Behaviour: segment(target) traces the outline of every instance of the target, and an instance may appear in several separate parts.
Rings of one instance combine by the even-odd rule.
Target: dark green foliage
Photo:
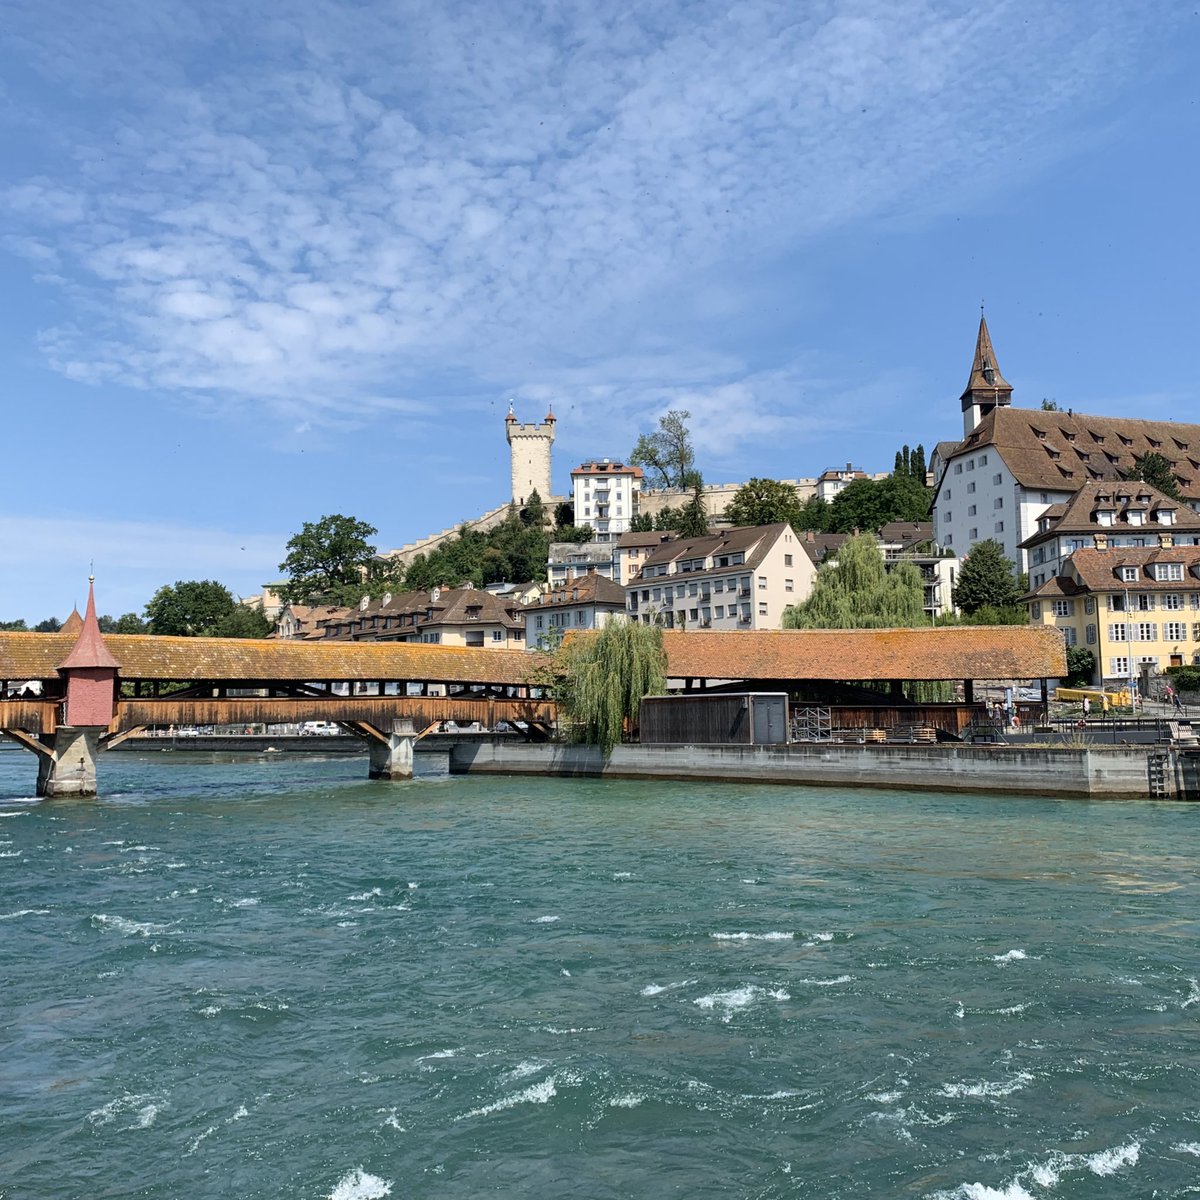
[[[145,612],[150,634],[184,636],[217,636],[222,623],[230,619],[237,605],[232,593],[217,581],[178,581],[172,586],[164,586],[158,589],[146,607]]]
[[[679,511],[679,520],[678,531],[681,537],[703,537],[709,533],[709,519],[704,500],[702,479],[698,472],[692,472],[689,484],[693,492],[687,502]]]
[[[640,513],[631,520],[630,529],[631,532],[652,532],[655,528],[655,522],[653,516],[647,513]]]
[[[595,534],[594,528],[589,525],[578,526],[569,524],[555,529],[553,540],[557,542],[565,542],[585,544],[593,541]]]
[[[102,633],[128,634],[145,634],[148,630],[147,623],[135,613],[131,612],[114,619],[111,615],[103,615],[98,618],[98,624]]]
[[[755,526],[786,522],[796,529],[803,527],[799,523],[803,511],[795,489],[792,485],[765,478],[756,477],[751,479],[737,491],[725,511],[725,519],[735,526]]]
[[[694,462],[694,453],[687,425],[691,415],[687,410],[672,410],[659,419],[659,426],[656,432],[640,436],[627,461],[632,465],[642,467],[646,473],[647,485],[654,487],[687,487]]]
[[[24,619],[20,619],[8,621],[0,621],[0,632],[28,632],[28,627]]]
[[[353,518],[336,514],[324,516],[319,522],[305,522],[301,531],[287,542],[288,555],[279,567],[289,578],[279,595],[286,602],[354,604],[364,592],[365,573],[377,550],[367,540],[377,532],[373,526]]]
[[[828,506],[825,532],[875,531],[890,521],[923,521],[928,519],[932,501],[932,491],[909,475],[893,475],[878,481],[862,479],[853,481],[839,493]]]
[[[1200,692],[1200,667],[1190,666],[1175,666],[1167,668],[1165,673],[1170,677],[1171,684],[1177,691],[1186,692]]]
[[[1002,545],[994,539],[987,539],[974,545],[962,563],[954,592],[954,604],[966,614],[971,615],[986,607],[998,609],[1013,608],[1019,604],[1020,591],[1014,565],[1004,554]]]
[[[259,608],[241,604],[237,604],[234,609],[218,622],[213,636],[240,638],[265,638],[274,628],[273,624],[267,619]]]
[[[664,692],[666,661],[660,626],[626,622],[612,622],[596,633],[575,637],[558,652],[554,669],[554,689],[559,708],[561,725],[569,730],[573,740],[601,747],[606,755],[619,741],[626,721],[635,726],[642,698]]]
[[[1124,475],[1127,480],[1139,480],[1145,482],[1158,489],[1177,501],[1183,501],[1177,480],[1167,459],[1159,453],[1151,451],[1135,460],[1134,467]]]
[[[573,525],[574,521],[574,506],[569,502],[559,502],[555,509],[554,516],[554,522],[556,527],[561,529]]]
[[[531,493],[524,507],[520,512],[521,522],[528,527],[539,529],[543,528],[549,519],[546,508],[536,488]]]
[[[61,629],[62,623],[55,617],[50,617],[36,624],[33,630],[34,632],[49,633],[56,633]]]
[[[797,518],[797,523],[792,525],[794,530],[811,530],[815,532],[829,532],[830,507],[827,502],[814,495],[808,498],[800,508]]]
[[[1093,652],[1085,647],[1077,646],[1069,646],[1066,651],[1068,672],[1067,681],[1069,686],[1083,686],[1092,682],[1095,677],[1096,662]]]
[[[969,614],[947,612],[938,617],[935,623],[940,626],[1025,625],[1029,623],[1028,613],[1023,605],[1015,604],[1006,606],[984,605]]]
[[[1041,402],[1041,411],[1054,412],[1060,411],[1059,406],[1055,400],[1051,399],[1043,398]]]

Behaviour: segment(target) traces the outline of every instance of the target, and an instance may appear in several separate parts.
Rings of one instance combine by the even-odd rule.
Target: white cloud
[[[126,5],[30,6],[8,37],[49,79],[96,103],[72,125],[55,114],[56,168],[13,181],[0,195],[17,246],[50,262],[50,238],[75,316],[41,338],[49,362],[71,378],[207,394],[324,422],[398,397],[406,411],[435,410],[420,397],[425,373],[451,364],[489,395],[525,377],[560,397],[574,385],[562,348],[584,357],[627,417],[681,405],[714,418],[736,409],[748,438],[800,434],[822,420],[795,385],[805,372],[800,361],[774,367],[724,360],[679,338],[656,348],[653,313],[631,337],[626,315],[637,301],[688,286],[707,266],[750,253],[767,256],[833,230],[987,199],[1037,164],[1062,153],[1077,118],[1118,83],[1166,7],[998,4],[963,11],[932,0],[858,0],[820,8],[751,3],[633,9],[551,8],[523,3],[342,5],[286,0],[252,9],[164,0],[153,12]],[[649,379],[636,368],[640,355],[659,358]]]

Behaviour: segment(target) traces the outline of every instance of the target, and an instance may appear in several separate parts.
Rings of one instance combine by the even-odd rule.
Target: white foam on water
[[[210,1126],[195,1138],[193,1139],[184,1155],[186,1157],[193,1155],[203,1141],[216,1132],[217,1126]]]
[[[557,1094],[554,1077],[552,1076],[520,1092],[511,1094],[491,1104],[472,1110],[456,1118],[455,1121],[480,1116],[484,1116],[509,1109],[523,1103],[546,1103]]]
[[[464,1049],[460,1047],[441,1050],[430,1054],[418,1057],[415,1061],[421,1063],[431,1060],[454,1058]]]
[[[329,1196],[327,1200],[380,1200],[391,1195],[393,1183],[368,1173],[361,1166],[349,1172],[338,1182]]]
[[[1013,1181],[998,1189],[979,1183],[964,1184],[951,1191],[941,1191],[931,1194],[930,1200],[1036,1200],[1019,1182]]]
[[[148,1128],[152,1125],[160,1110],[161,1098],[151,1094],[133,1094],[127,1093],[86,1114],[88,1120],[94,1127],[103,1127],[112,1123],[120,1117],[130,1114],[136,1114],[134,1124],[126,1127],[127,1129]]]
[[[510,1081],[528,1077],[544,1069],[550,1064],[539,1060],[527,1060],[519,1063],[506,1074],[505,1078]]]
[[[829,942],[833,941],[835,935],[831,932],[821,932],[811,935],[812,940],[815,942]]]
[[[790,994],[782,989],[765,989],[755,985],[748,985],[726,992],[710,994],[696,999],[692,1002],[700,1008],[708,1010],[720,1010],[723,1021],[730,1021],[734,1013],[748,1007],[761,997],[771,998],[780,1001],[792,999]]]
[[[695,985],[698,981],[694,979],[691,979],[665,985],[650,984],[642,988],[640,994],[643,996],[652,996],[660,994],[664,992]]]
[[[1001,954],[992,955],[992,961],[998,963],[1005,963],[1025,960],[1030,957],[1024,950],[1018,949],[1013,949]]]
[[[381,887],[376,887],[361,893],[349,895],[347,899],[353,901],[365,901],[375,897],[379,897],[383,895]]]
[[[1189,978],[1189,996],[1181,1002],[1180,1008],[1185,1009],[1200,1001],[1200,982],[1195,978]]]
[[[21,857],[22,851],[6,851],[0,852],[0,858],[16,858]]]
[[[821,978],[804,978],[797,981],[798,983],[823,987],[837,985],[853,981],[854,977],[848,974],[844,974],[837,977]]]
[[[240,898],[230,902],[230,906],[234,908],[245,908],[257,906],[261,903],[258,898],[247,897],[249,898]]]
[[[242,1104],[232,1115],[228,1120],[230,1122],[241,1120],[247,1118],[250,1114],[247,1108]]]
[[[761,882],[758,878],[745,878],[740,881],[744,884],[751,885],[755,885]]]
[[[645,1101],[646,1097],[643,1094],[631,1093],[616,1096],[609,1099],[608,1104],[609,1107],[631,1109],[637,1107]]]
[[[710,933],[711,938],[723,941],[789,941],[794,939],[794,933],[788,932],[773,931],[766,933],[758,934],[746,932],[730,933]]]
[[[23,909],[5,914],[0,914],[0,921],[16,919],[26,916],[33,915],[48,915],[51,910],[37,909]]]
[[[957,1003],[955,1011],[953,1015],[956,1019],[962,1020],[965,1016],[965,1007],[961,1001]]]
[[[1026,1001],[1015,1005],[999,1009],[993,1011],[995,1015],[1016,1015],[1027,1011],[1030,1006]]]
[[[1015,1092],[1021,1090],[1033,1081],[1033,1075],[1022,1072],[1006,1081],[971,1083],[950,1083],[941,1085],[939,1090],[941,1094],[950,1098],[987,1098],[1011,1095]]]
[[[1192,1154],[1190,1155],[1200,1156],[1200,1143],[1194,1142],[1174,1143],[1170,1148],[1173,1152]]]
[[[561,919],[559,915],[546,915],[534,919],[529,923],[541,924],[545,924],[557,922]]]
[[[125,845],[125,839],[118,839],[116,840],[105,841],[101,843],[101,846],[121,846]]]
[[[631,879],[634,877],[632,872],[624,871],[620,872],[616,872],[612,874],[612,879],[617,880]]]
[[[219,1014],[222,1010],[221,1006],[214,1005],[210,1005],[199,1010],[200,1014],[206,1016],[214,1016]]]
[[[419,883],[410,881],[407,884],[408,889],[414,890],[419,888]]]
[[[111,916],[107,914],[93,914],[91,920],[94,926],[101,929],[111,929],[126,935],[148,936],[162,934],[168,931],[169,926],[150,923],[140,923],[131,921],[119,916]]]
[[[1113,1174],[1122,1167],[1135,1165],[1139,1160],[1141,1146],[1139,1142],[1133,1141],[1114,1149],[1098,1152],[1085,1157],[1086,1167],[1096,1176],[1107,1176]]]
[[[563,967],[560,971],[560,975],[567,978],[571,978],[571,972]]]

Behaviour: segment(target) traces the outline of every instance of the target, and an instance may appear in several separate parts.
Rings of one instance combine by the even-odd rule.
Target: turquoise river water
[[[404,784],[367,783],[362,759],[279,758],[220,763],[183,755],[105,757],[100,801],[32,802],[33,756],[5,750],[0,756],[0,1190],[3,1200],[136,1197],[373,1200],[390,1197],[919,1197],[1000,1200],[1200,1195],[1200,954],[1197,943],[1200,810],[1196,806],[713,784],[429,777]]]

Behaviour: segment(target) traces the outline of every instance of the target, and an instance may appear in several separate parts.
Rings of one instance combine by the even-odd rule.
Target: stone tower
[[[511,403],[506,419],[506,437],[510,446],[512,485],[512,501],[519,505],[525,503],[536,489],[543,502],[549,502],[552,495],[551,470],[551,449],[555,436],[556,419],[550,410],[541,425],[519,424]]]
[[[981,316],[976,349],[969,382],[961,398],[961,404],[964,422],[964,437],[969,436],[979,424],[982,419],[998,406],[1011,406],[1013,388],[1001,375],[995,356],[986,320]]]

